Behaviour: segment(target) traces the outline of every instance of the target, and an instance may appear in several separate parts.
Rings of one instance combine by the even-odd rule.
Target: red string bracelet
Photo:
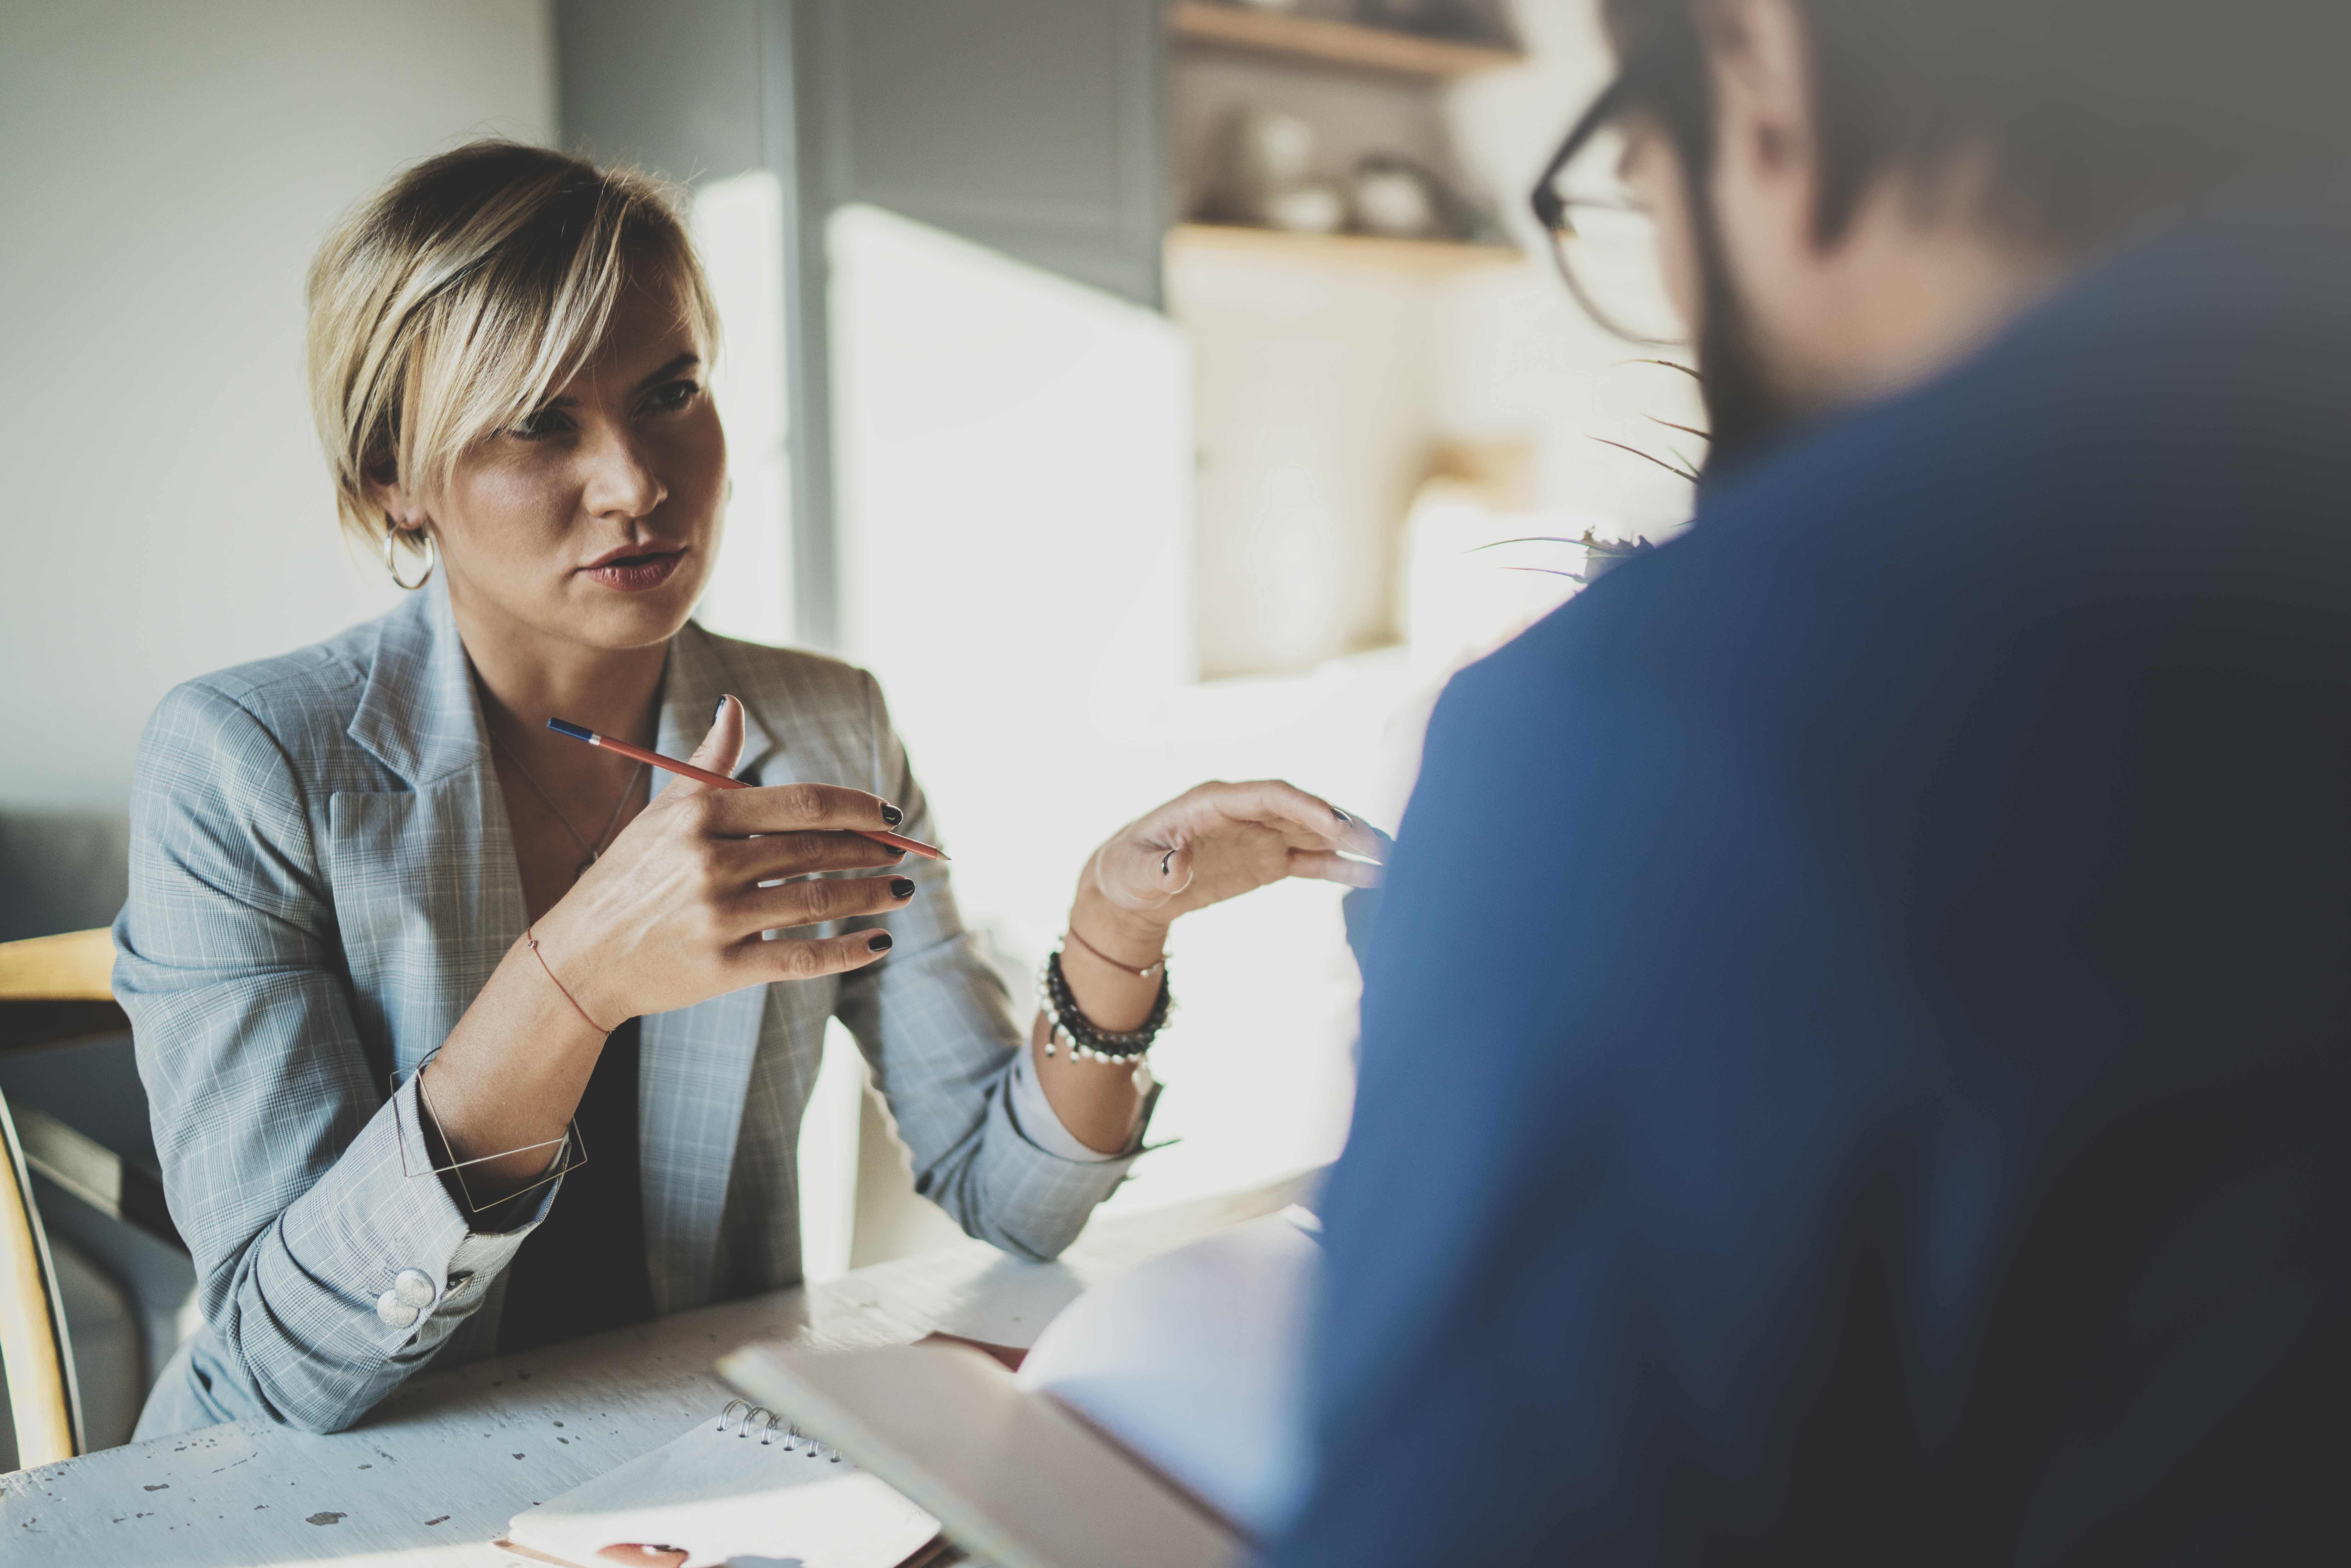
[[[1165,967],[1166,962],[1165,956],[1151,965],[1139,968],[1108,955],[1070,926],[1065,928],[1065,934],[1083,949],[1110,966],[1134,975],[1139,979],[1148,981]]]
[[[550,981],[588,1025],[601,1034],[609,1037],[611,1030],[597,1024],[555,976],[544,956],[531,926],[526,925],[526,943]]]

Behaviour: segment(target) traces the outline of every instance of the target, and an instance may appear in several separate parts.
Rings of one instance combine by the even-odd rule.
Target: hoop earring
[[[409,591],[419,590],[428,582],[437,566],[437,545],[431,533],[419,530],[423,539],[426,562],[423,574],[413,582],[402,579],[394,559],[394,547],[402,530],[387,525],[382,546],[383,563],[388,573],[397,587]]]

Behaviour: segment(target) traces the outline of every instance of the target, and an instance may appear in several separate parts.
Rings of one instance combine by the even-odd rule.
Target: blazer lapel
[[[442,585],[436,580],[381,622],[381,639],[348,734],[409,785],[405,790],[338,793],[329,803],[331,841],[328,850],[360,1031],[386,1043],[393,1079],[405,1078],[444,1040],[524,928],[526,911],[505,808],[489,759],[470,668]]]
[[[641,1021],[640,1158],[650,1270],[656,1310],[664,1313],[708,1301],[713,1290],[725,1200],[743,1116],[745,1097],[770,991],[763,984],[727,993],[692,1007],[647,1017]],[[683,758],[699,746],[712,722],[717,699],[729,689],[721,654],[700,627],[690,622],[672,640],[656,750]],[[772,737],[746,711],[746,742],[737,776],[752,774],[778,747]],[[655,770],[654,792],[670,786],[674,776]]]

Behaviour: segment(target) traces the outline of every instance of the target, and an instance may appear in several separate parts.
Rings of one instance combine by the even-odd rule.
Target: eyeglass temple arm
[[[1635,88],[1635,75],[1630,69],[1621,72],[1589,106],[1564,138],[1542,171],[1531,193],[1531,204],[1537,220],[1547,228],[1557,228],[1564,219],[1566,204],[1553,184],[1558,175],[1600,129],[1622,110]]]

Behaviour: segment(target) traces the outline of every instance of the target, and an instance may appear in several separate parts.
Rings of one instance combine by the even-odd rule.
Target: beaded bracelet
[[[1075,1001],[1061,966],[1061,945],[1058,940],[1040,967],[1038,985],[1039,1005],[1049,1024],[1044,1051],[1049,1056],[1055,1054],[1057,1043],[1074,1058],[1106,1063],[1133,1063],[1144,1054],[1165,1024],[1173,1006],[1168,977],[1163,967],[1158,992],[1150,1013],[1142,1025],[1132,1031],[1105,1030],[1088,1020]]]
[[[1164,1024],[1172,1006],[1172,998],[1162,966],[1161,984],[1151,1012],[1141,1025],[1132,1030],[1112,1031],[1092,1022],[1078,1005],[1060,959],[1063,948],[1058,945],[1050,957],[1046,979],[1052,1009],[1068,1022],[1069,1030],[1083,1043],[1108,1056],[1138,1054],[1148,1047]]]

